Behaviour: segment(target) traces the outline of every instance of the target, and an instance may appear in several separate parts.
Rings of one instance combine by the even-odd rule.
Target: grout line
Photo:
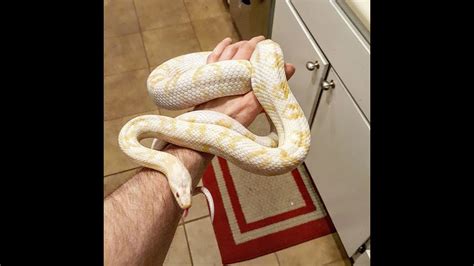
[[[274,256],[275,255],[279,266],[282,264],[280,262],[278,256],[276,252],[274,252]]]
[[[146,51],[144,44],[143,37],[141,32],[137,32],[137,33],[124,34],[124,35],[117,36],[104,38],[104,42],[105,44],[105,40],[110,39],[117,38],[121,38],[137,34],[139,34],[141,39],[145,55],[145,58],[147,62],[147,68],[141,68],[131,69],[124,71],[119,72],[111,73],[106,74],[104,69],[104,78],[120,74],[125,73],[142,70],[148,69],[149,72],[149,64],[147,56]],[[105,55],[105,50],[104,53]],[[104,59],[105,61],[105,56]]]
[[[239,40],[236,41],[242,41],[243,39],[241,34],[237,26],[231,16],[232,26],[233,27],[235,32],[236,32],[239,39]]]
[[[210,214],[206,214],[208,215],[201,217],[192,219],[192,220],[187,221],[183,220],[184,221],[183,225],[184,224],[200,220],[206,218],[210,217]]]
[[[188,9],[184,0],[182,1],[188,17],[190,22],[188,23],[190,23],[193,30],[193,32],[198,43],[200,47],[200,51],[204,51],[203,50],[201,42],[198,37],[196,32],[195,27],[193,23],[193,20],[191,18],[190,13]]]
[[[120,38],[136,34],[139,34],[139,32],[131,32],[133,33],[128,33],[120,35],[115,36],[111,36],[107,37],[104,36],[104,40],[108,39],[119,38]]]
[[[111,119],[104,120],[104,124],[106,122],[110,122],[115,120],[122,119],[132,116],[136,116],[142,114],[147,114],[158,111],[160,114],[160,108],[156,107],[156,109],[155,110],[142,112],[130,114],[123,116]]]
[[[183,220],[183,224],[182,225],[184,230],[186,242],[188,250],[189,258],[190,256],[191,265],[194,265],[191,252],[188,238],[186,229],[184,221]]]
[[[122,74],[126,74],[132,72],[144,70],[148,70],[150,73],[149,66],[148,68],[144,68],[136,69],[128,70],[121,72],[110,74],[104,75],[104,79],[106,77],[109,77]]]
[[[119,174],[122,173],[129,171],[135,170],[139,168],[141,168],[141,166],[137,166],[139,167],[136,167],[129,169],[121,171],[106,175],[104,175],[104,179],[113,175]]]
[[[132,0],[135,14],[137,21],[139,32],[142,41],[142,45],[145,53],[146,62],[147,60],[148,69],[150,69],[150,65],[146,48],[144,44],[144,41],[143,34],[141,26],[139,16],[138,18],[138,13],[136,7],[135,0]]]

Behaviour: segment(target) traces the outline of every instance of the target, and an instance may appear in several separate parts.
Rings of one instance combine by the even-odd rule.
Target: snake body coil
[[[257,136],[248,130],[234,119],[224,114],[205,110],[188,112],[175,118],[157,115],[143,115],[130,120],[122,129],[119,135],[119,145],[123,151],[140,165],[162,172],[167,178],[176,200],[182,209],[191,207],[192,185],[191,176],[180,160],[168,153],[159,151],[169,143],[217,155],[252,173],[269,176],[287,173],[302,163],[310,149],[310,129],[302,110],[291,92],[285,76],[283,54],[278,44],[268,39],[258,43],[249,61],[245,60],[229,60],[206,64],[206,60],[210,52],[191,53],[171,59],[159,66],[150,74],[147,83],[149,93],[159,107],[172,110],[189,108],[216,98],[233,95],[240,95],[252,90],[265,111],[272,125],[272,132],[267,136]],[[146,138],[158,139],[153,150],[144,146],[139,141]]]

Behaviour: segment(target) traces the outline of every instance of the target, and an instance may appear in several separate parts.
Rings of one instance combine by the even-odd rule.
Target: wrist
[[[209,153],[201,152],[191,149],[185,147],[177,146],[173,144],[169,144],[161,151],[174,155],[177,159],[181,161],[188,170],[193,180],[192,184],[194,189],[197,185],[201,179],[204,172],[211,161],[214,157],[214,155]]]
[[[253,122],[257,115],[263,111],[263,109],[255,96],[252,92],[250,92],[244,95],[230,96],[216,99],[205,103],[198,106],[196,106],[194,110],[210,110],[223,113],[233,118],[240,123],[246,127],[247,127]]]

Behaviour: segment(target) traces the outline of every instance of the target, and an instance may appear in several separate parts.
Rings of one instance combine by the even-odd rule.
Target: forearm
[[[183,211],[176,202],[170,190],[166,177],[159,172],[149,169],[143,169],[108,197],[104,200],[104,253],[106,265],[159,265],[163,263],[172,240]],[[183,162],[193,178],[193,188],[198,184],[207,166],[212,159],[214,155],[195,151],[190,149],[169,145],[164,151],[174,155]]]
[[[147,265],[151,264],[158,265],[162,264],[165,258],[183,211],[176,202],[172,194],[165,176],[155,170],[143,169],[111,195],[105,199],[104,206],[105,247],[104,253],[106,265]],[[224,113],[232,117],[245,126],[249,125],[262,110],[253,93],[249,93],[244,96],[239,96],[223,98],[195,107],[196,111],[200,109],[212,110]],[[210,154],[172,145],[170,145],[162,151],[171,153],[183,162],[193,179],[193,188],[198,184],[206,168],[214,156]]]

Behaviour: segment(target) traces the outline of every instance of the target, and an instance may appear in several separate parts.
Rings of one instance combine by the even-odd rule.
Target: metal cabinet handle
[[[307,70],[312,71],[316,69],[319,69],[320,67],[320,65],[318,61],[313,61],[315,62],[309,61],[306,64],[306,66]]]
[[[327,90],[325,91],[335,88],[335,84],[332,79],[331,81],[327,82],[329,81],[324,81],[322,82],[322,86],[323,90]]]

